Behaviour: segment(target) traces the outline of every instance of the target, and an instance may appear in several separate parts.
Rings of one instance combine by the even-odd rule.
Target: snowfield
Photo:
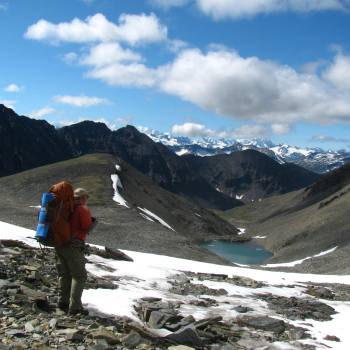
[[[113,290],[99,289],[84,290],[83,302],[91,312],[101,312],[112,315],[127,316],[141,323],[134,308],[135,300],[145,297],[158,297],[168,301],[180,301],[184,302],[180,308],[180,313],[185,316],[193,315],[196,320],[217,315],[222,316],[224,321],[236,318],[239,314],[231,307],[241,305],[253,308],[252,315],[265,315],[281,319],[291,324],[308,329],[313,339],[298,340],[299,342],[316,346],[317,349],[337,349],[346,350],[350,348],[350,333],[348,329],[350,310],[350,302],[321,300],[338,311],[330,321],[321,322],[310,319],[302,321],[295,321],[289,320],[269,309],[267,303],[257,298],[255,294],[271,293],[277,296],[305,298],[306,282],[350,284],[350,275],[345,276],[290,273],[218,265],[158,255],[123,250],[123,252],[132,258],[134,262],[119,261],[105,259],[95,255],[88,256],[87,270],[91,273],[98,276],[111,276],[118,277],[118,289]],[[248,288],[225,282],[202,281],[194,279],[192,283],[205,285],[210,288],[218,289],[222,288],[228,291],[227,295],[215,297],[218,302],[218,306],[204,307],[189,305],[186,301],[195,297],[179,295],[170,292],[170,282],[175,275],[180,275],[185,271],[219,274],[226,274],[230,277],[235,276],[248,277],[258,281],[265,282],[265,286],[258,288]],[[34,247],[40,247],[34,239],[34,231],[0,221],[0,239],[8,239],[19,240]],[[275,342],[273,349],[298,349],[295,345],[283,342]],[[323,338],[328,335],[338,336],[340,342],[328,341]],[[157,335],[166,335],[170,331],[159,329]]]

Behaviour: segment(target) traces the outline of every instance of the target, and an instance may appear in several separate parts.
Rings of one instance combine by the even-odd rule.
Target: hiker
[[[91,217],[90,209],[87,207],[88,193],[84,188],[79,188],[74,191],[74,210],[69,220],[71,232],[71,239],[68,243],[58,247],[55,246],[57,263],[57,269],[59,277],[59,299],[58,306],[61,310],[66,311],[73,315],[78,313],[85,314],[89,313],[82,307],[81,298],[87,276],[85,265],[86,260],[84,255],[85,249],[85,242],[88,232],[94,225],[95,219]]]

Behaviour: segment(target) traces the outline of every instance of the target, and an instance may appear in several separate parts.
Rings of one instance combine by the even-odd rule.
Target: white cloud
[[[349,85],[350,77],[344,81],[339,77],[346,77],[350,70],[348,66],[348,58],[338,55],[334,63],[324,75],[310,74],[301,73],[286,65],[282,65],[266,60],[262,60],[257,57],[242,57],[236,52],[223,48],[218,47],[205,53],[197,49],[186,49],[181,51],[172,62],[155,68],[151,68],[142,63],[137,62],[111,63],[107,61],[102,65],[92,60],[95,65],[86,73],[88,77],[102,80],[111,85],[122,86],[152,87],[190,102],[204,109],[220,115],[243,120],[252,120],[262,124],[267,123],[274,124],[271,130],[279,135],[289,131],[288,126],[300,121],[323,123],[339,123],[350,122],[350,91],[343,91]]]
[[[0,11],[7,11],[8,7],[8,4],[6,3],[0,3]]]
[[[10,83],[7,87],[6,86],[4,90],[7,92],[19,92],[23,89],[21,87],[13,83],[11,85]]]
[[[212,17],[217,20],[228,18],[236,19],[241,18],[248,18],[260,14],[267,14],[281,12],[307,12],[333,10],[342,11],[349,9],[349,5],[348,1],[338,0],[256,0],[196,0],[197,6],[203,13]]]
[[[68,52],[70,53],[66,53],[63,57],[63,61],[68,64],[74,64],[78,59],[78,55],[74,52]]]
[[[98,67],[109,65],[114,63],[132,61],[139,61],[142,59],[140,55],[133,51],[128,49],[124,49],[117,43],[102,43],[90,48],[89,54],[83,57],[80,64]]]
[[[272,124],[271,127],[272,132],[277,135],[281,135],[288,134],[291,130],[290,126],[288,124],[284,124],[274,123],[276,124]]]
[[[262,125],[243,125],[235,129],[231,130],[214,130],[206,127],[205,125],[197,123],[188,122],[180,125],[178,124],[173,125],[171,130],[172,134],[176,135],[192,137],[203,137],[226,138],[259,138],[268,136],[268,131],[266,127]]]
[[[178,7],[183,6],[190,2],[192,0],[150,0],[150,2],[152,5],[167,9],[171,8],[172,7]]]
[[[175,135],[187,136],[192,137],[203,137],[212,136],[214,132],[210,129],[206,128],[205,125],[200,124],[196,123],[188,122],[181,125],[177,124],[173,125],[171,132]]]
[[[243,125],[233,130],[231,133],[232,136],[238,138],[246,138],[250,139],[255,138],[260,138],[265,137],[268,135],[268,131],[266,127],[262,125]]]
[[[129,86],[146,87],[150,87],[155,86],[157,79],[157,71],[151,68],[146,67],[144,64],[136,63],[127,64],[119,63],[114,63],[114,64],[102,66],[103,67],[96,67],[89,71],[86,76],[91,78],[103,80],[105,82],[110,85],[117,86]]]
[[[324,74],[324,78],[333,84],[336,88],[341,89],[345,89],[350,91],[350,56],[346,56],[342,54],[337,54],[333,63],[327,70]]]
[[[30,115],[32,118],[36,118],[40,119],[48,115],[55,113],[56,111],[55,109],[49,106],[47,106],[45,107],[31,112]]]
[[[304,73],[312,75],[314,74],[318,74],[316,73],[329,62],[325,61],[327,60],[322,59],[311,62],[310,62],[303,64],[301,68]]]
[[[332,87],[317,76],[300,74],[291,67],[277,64],[273,62],[261,60],[256,57],[243,58],[238,53],[223,50],[204,53],[194,49],[184,50],[171,64],[158,68],[159,86],[161,90],[195,104],[206,110],[230,117],[257,121],[261,123],[289,124],[300,121],[331,123],[332,122],[350,122],[350,96],[342,91]]]
[[[1,100],[0,98],[0,104],[4,105],[8,108],[14,109],[14,107],[17,102],[18,101],[12,100]]]
[[[72,96],[66,95],[60,96],[60,95],[54,97],[54,101],[58,103],[71,105],[77,107],[89,107],[99,105],[108,104],[110,103],[108,99],[96,97],[91,97],[82,95],[80,96]]]
[[[183,49],[171,63],[155,68],[150,68],[143,64],[138,62],[106,64],[102,66],[95,66],[87,73],[88,77],[102,80],[111,85],[121,86],[153,87],[162,91],[179,97],[211,112],[236,119],[251,120],[264,124],[268,123],[275,124],[271,130],[275,133],[286,133],[289,125],[301,121],[323,123],[342,123],[350,121],[350,93],[328,82],[332,75],[334,84],[336,75],[328,73],[326,79],[314,74],[303,74],[286,65],[282,65],[255,57],[244,58],[236,52],[218,48],[204,53],[197,49]],[[334,64],[334,72],[340,66],[338,58]],[[344,76],[348,73],[342,64]],[[348,84],[347,80],[341,84]],[[329,72],[333,72],[331,67]]]
[[[92,16],[88,17],[83,21],[77,18],[74,19],[70,22],[63,22],[58,24],[54,24],[43,19],[32,25],[28,28],[25,34],[25,38],[36,40],[44,40],[56,44],[61,42],[82,43],[104,42],[117,41],[122,41],[132,45],[139,44],[157,42],[167,39],[167,28],[161,24],[158,18],[153,13],[149,15],[143,14],[138,15],[122,14],[119,18],[118,25],[111,22],[102,14],[99,13]]]
[[[187,43],[184,41],[176,39],[172,40],[169,40],[168,43],[168,47],[171,52],[176,53],[177,53],[182,50],[188,47],[188,43]]]

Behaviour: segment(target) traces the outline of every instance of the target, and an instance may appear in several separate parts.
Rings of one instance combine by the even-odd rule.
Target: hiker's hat
[[[74,198],[80,198],[84,196],[87,196],[88,198],[88,194],[87,190],[86,190],[83,188],[78,188],[74,190]]]

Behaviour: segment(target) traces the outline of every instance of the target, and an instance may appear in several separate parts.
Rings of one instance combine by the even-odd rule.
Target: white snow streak
[[[142,213],[139,214],[144,218],[149,221],[154,222],[154,220],[148,216]]]
[[[119,204],[128,208],[129,208],[129,205],[128,207],[127,202],[120,194],[118,188],[123,188],[122,184],[118,175],[117,174],[113,174],[112,173],[111,178],[113,185],[114,193],[113,200]]]
[[[279,267],[292,267],[302,263],[307,260],[317,257],[332,253],[333,252],[337,249],[337,246],[328,250],[312,256],[306,258],[291,262],[287,263],[280,263],[272,264],[260,265],[263,267],[268,267],[272,268]]]
[[[239,230],[238,235],[241,235],[245,233],[246,232],[246,228],[236,228]]]
[[[147,209],[139,207],[137,208],[142,211],[147,215],[153,218],[161,224],[171,230],[175,232],[176,232],[175,230],[162,219],[158,216]]]

